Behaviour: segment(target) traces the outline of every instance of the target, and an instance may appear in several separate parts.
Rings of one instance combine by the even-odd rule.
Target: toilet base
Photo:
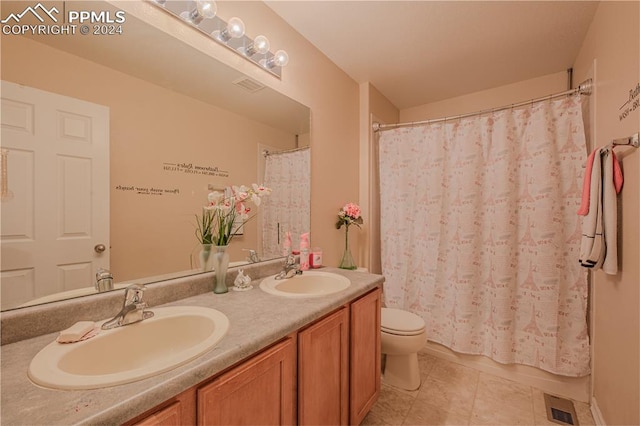
[[[383,382],[389,385],[410,391],[417,390],[420,386],[421,382],[420,371],[418,361],[417,353],[400,355],[393,355],[387,354],[382,378]]]

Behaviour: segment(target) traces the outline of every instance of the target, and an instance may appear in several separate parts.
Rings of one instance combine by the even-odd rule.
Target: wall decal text
[[[629,114],[640,108],[640,82],[635,87],[629,90],[628,94],[628,98],[625,102],[619,109],[619,120],[621,121],[627,118]]]
[[[146,186],[130,185],[117,185],[115,188],[116,190],[124,192],[129,192],[140,195],[176,195],[180,193],[180,190],[176,188],[166,189],[168,188],[161,188],[152,186],[150,187]]]
[[[175,163],[169,163],[165,162],[163,165],[163,170],[169,172],[174,172],[197,175],[201,175],[221,177],[229,177],[229,172],[221,169],[217,166],[206,166],[183,162]]]

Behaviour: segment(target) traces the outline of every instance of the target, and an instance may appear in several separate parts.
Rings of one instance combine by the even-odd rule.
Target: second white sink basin
[[[260,287],[263,291],[275,295],[296,298],[317,297],[335,293],[344,290],[352,284],[349,279],[341,275],[329,272],[313,271],[304,271],[301,275],[297,275],[287,279],[277,279],[273,275],[262,280]]]
[[[174,368],[191,360],[211,349],[223,338],[229,327],[229,319],[222,313],[213,309],[189,306],[151,308],[155,316],[144,321],[108,330],[102,330],[97,336],[84,341],[66,344],[53,342],[44,348],[33,358],[28,371],[29,378],[36,384],[46,387],[60,389],[94,389],[126,383],[146,378]]]

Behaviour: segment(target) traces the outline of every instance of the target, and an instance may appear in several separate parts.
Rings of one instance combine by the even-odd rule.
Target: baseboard
[[[606,426],[606,423],[603,418],[595,397],[594,395],[591,399],[590,410],[592,414],[594,421],[597,426]]]
[[[537,388],[547,393],[581,402],[590,403],[590,376],[577,378],[560,376],[532,367],[523,365],[507,365],[498,363],[485,356],[469,355],[457,353],[442,345],[429,341],[423,351],[431,355],[461,364],[500,377]]]

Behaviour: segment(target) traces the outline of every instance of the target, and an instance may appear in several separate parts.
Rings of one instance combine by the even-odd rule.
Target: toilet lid
[[[391,308],[382,308],[381,317],[381,330],[394,334],[401,334],[405,335],[410,334],[418,334],[423,331],[425,327],[425,323],[423,319],[417,315],[407,311]]]

